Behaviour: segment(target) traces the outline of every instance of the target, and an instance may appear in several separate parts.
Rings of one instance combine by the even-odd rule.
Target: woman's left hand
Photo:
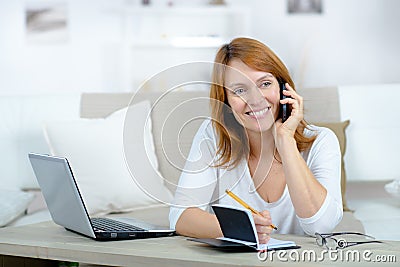
[[[288,104],[291,108],[291,113],[287,120],[283,124],[280,117],[275,123],[276,134],[275,138],[285,138],[289,137],[293,138],[296,130],[300,122],[303,118],[303,99],[287,82],[285,85],[287,90],[283,90],[283,94],[288,97],[280,101],[280,104]]]

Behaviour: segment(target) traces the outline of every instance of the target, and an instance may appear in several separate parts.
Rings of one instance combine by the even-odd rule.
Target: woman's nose
[[[259,106],[265,103],[266,102],[265,98],[262,94],[258,88],[253,89],[255,90],[249,90],[251,91],[248,95],[246,101],[247,105],[252,106]]]

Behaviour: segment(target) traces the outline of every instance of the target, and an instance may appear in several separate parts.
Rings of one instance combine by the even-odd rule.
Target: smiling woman
[[[254,71],[239,59],[233,59],[229,65],[231,67],[227,69],[224,84],[227,84],[227,99],[230,106],[236,119],[244,128],[255,131],[264,131],[269,129],[273,124],[275,115],[279,111],[279,107],[272,108],[272,103],[279,103],[279,86],[274,86],[277,82],[273,75],[262,71]],[[235,82],[241,80],[245,80],[238,83]],[[256,83],[252,83],[254,79]]]
[[[227,188],[261,213],[253,215],[260,243],[268,242],[272,224],[277,225],[279,233],[304,234],[314,235],[315,232],[330,232],[340,221],[343,214],[340,187],[341,154],[337,138],[333,132],[326,128],[309,125],[303,120],[303,99],[297,92],[287,69],[279,58],[265,45],[257,40],[246,38],[237,38],[220,48],[216,55],[210,91],[211,119],[204,122],[196,134],[176,191],[174,206],[170,211],[170,225],[180,234],[196,237],[217,237],[223,235],[214,214],[210,214],[210,205],[217,202],[241,208],[237,203],[224,193]],[[288,105],[291,111],[287,119],[283,123],[280,114],[281,105]],[[287,90],[280,90],[283,83]]]

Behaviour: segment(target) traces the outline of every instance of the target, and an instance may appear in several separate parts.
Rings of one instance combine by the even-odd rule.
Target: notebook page
[[[257,248],[257,250],[264,250],[280,248],[296,246],[296,244],[292,241],[286,241],[273,238],[270,238],[269,242],[265,244],[258,244],[241,240],[228,238],[224,237],[220,237],[216,239],[218,239],[232,242],[242,244],[248,246]]]
[[[218,237],[220,238],[216,238],[218,239],[226,241],[228,241],[241,244],[248,246],[256,247],[257,244],[255,243],[242,240],[235,239],[224,237]]]
[[[265,244],[258,244],[257,249],[260,250],[264,250],[280,248],[296,246],[296,245],[293,241],[289,241],[281,240],[273,238],[270,238],[269,242]]]

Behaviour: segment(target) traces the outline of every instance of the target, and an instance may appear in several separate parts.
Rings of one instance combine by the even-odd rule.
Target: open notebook
[[[271,250],[299,248],[293,241],[287,241],[271,238],[267,244],[260,244],[258,241],[258,237],[253,217],[250,211],[245,209],[240,209],[235,207],[223,205],[213,205],[212,207],[217,217],[224,236],[217,239],[198,239],[194,238],[189,240],[208,244],[212,246],[224,248],[246,247],[258,250]]]

